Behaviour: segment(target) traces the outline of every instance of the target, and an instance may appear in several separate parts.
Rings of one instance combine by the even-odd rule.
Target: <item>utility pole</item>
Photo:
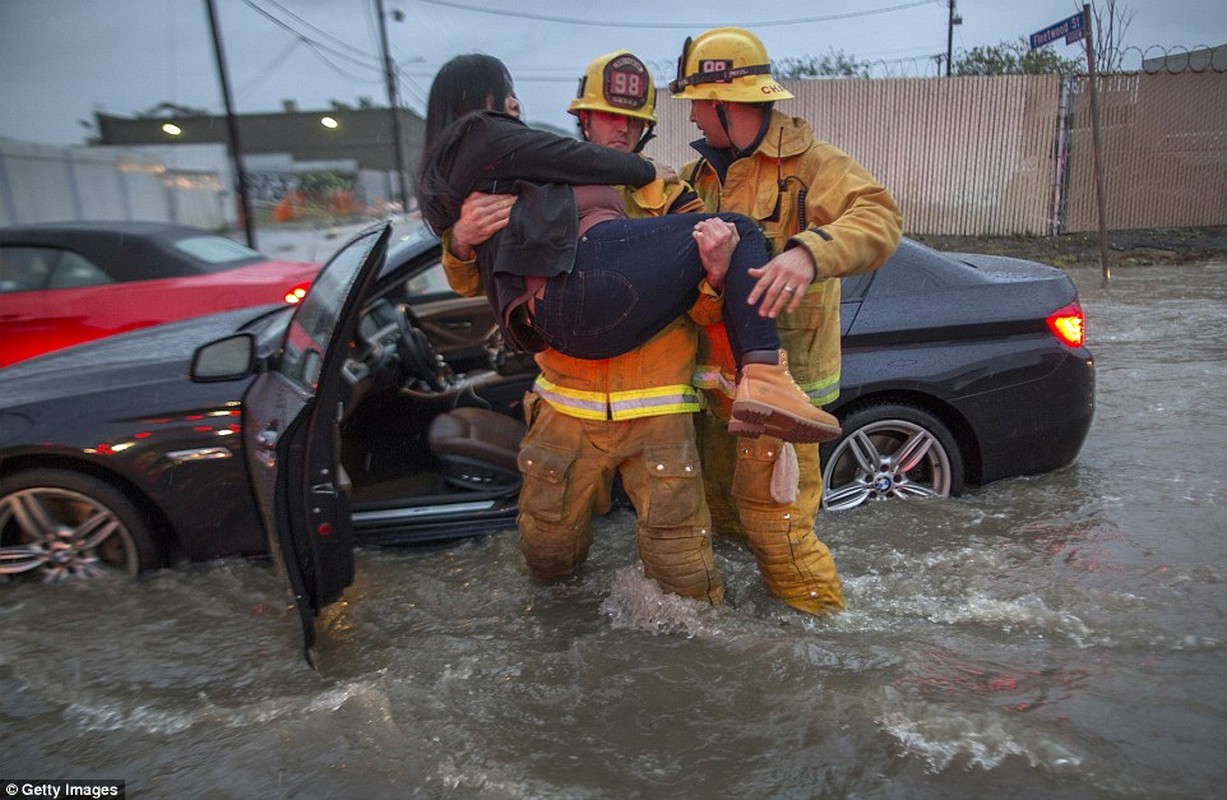
[[[956,13],[956,0],[948,0],[948,21],[947,44],[945,60],[945,77],[951,76],[952,62],[952,48],[953,30],[954,26],[962,24],[961,16]]]
[[[231,156],[236,174],[237,191],[239,204],[239,212],[244,229],[248,246],[256,250],[256,245],[252,217],[249,210],[246,178],[241,155],[242,151],[236,118],[233,110],[229,82],[214,0],[206,0],[206,4],[226,114]]]
[[[388,99],[391,117],[394,155],[402,213],[407,215],[409,210],[406,178],[399,113],[399,104],[395,66],[389,54],[385,13],[382,0],[375,0],[379,27]]]

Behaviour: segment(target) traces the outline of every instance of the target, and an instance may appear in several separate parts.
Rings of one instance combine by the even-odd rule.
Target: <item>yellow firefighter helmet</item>
[[[694,100],[716,100],[745,103],[765,103],[794,97],[772,77],[768,55],[762,41],[751,32],[740,28],[727,27],[708,30],[693,40],[688,37],[678,61],[677,78],[669,84],[675,98]]]
[[[657,121],[655,113],[656,90],[649,72],[643,62],[630,51],[620,50],[597,57],[589,64],[580,80],[577,95],[568,106],[568,112],[578,117],[581,110],[601,111],[619,114],[653,123]]]

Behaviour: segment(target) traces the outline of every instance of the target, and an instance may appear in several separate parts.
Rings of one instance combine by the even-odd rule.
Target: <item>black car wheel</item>
[[[944,497],[959,493],[963,487],[964,467],[962,456],[949,429],[933,415],[916,407],[897,404],[882,404],[857,410],[842,421],[843,435],[828,448],[823,447],[823,508],[830,510],[845,510],[876,500],[915,497]]]
[[[147,523],[135,505],[123,494],[105,482],[89,476],[63,470],[43,469],[15,475],[0,481],[0,575],[38,574],[47,582],[98,577],[111,572],[133,576],[157,566],[157,552]]]

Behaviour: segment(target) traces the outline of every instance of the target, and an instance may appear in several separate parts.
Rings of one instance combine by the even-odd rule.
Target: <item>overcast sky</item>
[[[670,79],[683,38],[721,24],[749,27],[763,39],[773,60],[819,56],[834,49],[874,64],[874,75],[931,76],[938,73],[932,56],[946,53],[948,0],[777,0],[773,2],[632,0],[580,4],[572,0],[383,0],[391,55],[400,67],[402,102],[420,113],[434,71],[453,55],[480,50],[507,62],[530,121],[573,127],[565,110],[585,65],[592,57],[621,47],[633,50],[650,65],[659,83]],[[0,136],[44,144],[76,144],[91,133],[79,121],[91,121],[95,111],[127,116],[166,102],[224,113],[205,0],[0,0]],[[295,100],[301,110],[328,109],[334,100],[355,104],[364,95],[383,107],[388,97],[380,66],[376,0],[215,0],[235,108],[239,114],[281,110],[283,100]],[[1141,57],[1227,43],[1227,0],[1119,0],[1118,12],[1131,17],[1123,39],[1126,68],[1138,68]],[[956,0],[962,24],[954,28],[953,51],[1017,40],[1080,11],[1082,5],[1072,0]],[[1081,44],[1052,46],[1065,57],[1082,57]]]

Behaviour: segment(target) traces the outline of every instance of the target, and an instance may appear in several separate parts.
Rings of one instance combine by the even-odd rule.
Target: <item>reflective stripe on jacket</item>
[[[681,384],[623,391],[601,392],[585,391],[551,383],[540,375],[534,384],[534,391],[547,401],[555,409],[570,416],[586,419],[617,421],[676,413],[692,413],[700,410],[698,390],[692,384]]]

